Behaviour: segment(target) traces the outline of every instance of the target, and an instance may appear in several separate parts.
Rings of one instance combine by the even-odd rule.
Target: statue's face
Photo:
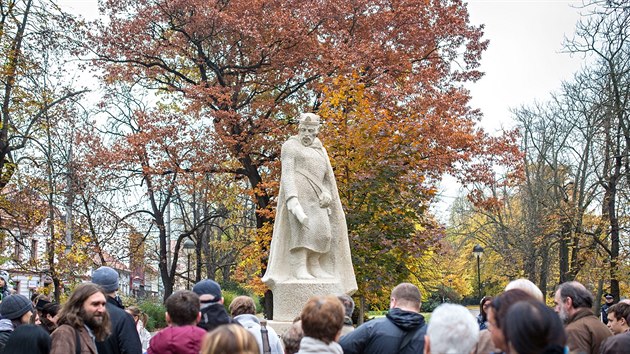
[[[312,144],[317,136],[319,129],[317,125],[313,125],[301,124],[299,127],[298,137],[300,141],[303,145],[309,147],[307,146],[313,145]]]

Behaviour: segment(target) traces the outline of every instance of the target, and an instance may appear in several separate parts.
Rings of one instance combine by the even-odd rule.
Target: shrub
[[[147,299],[139,302],[138,306],[148,317],[147,323],[145,323],[145,327],[148,331],[152,332],[158,330],[167,326],[165,316],[166,309],[164,305],[156,299],[152,300]]]

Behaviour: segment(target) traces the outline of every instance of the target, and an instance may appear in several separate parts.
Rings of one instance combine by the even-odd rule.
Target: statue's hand
[[[287,202],[287,207],[290,212],[293,213],[301,224],[305,225],[308,220],[308,218],[303,209],[301,205],[296,197],[291,197]]]
[[[330,193],[326,192],[322,192],[320,196],[319,202],[319,206],[322,208],[326,208],[329,206],[332,199]]]

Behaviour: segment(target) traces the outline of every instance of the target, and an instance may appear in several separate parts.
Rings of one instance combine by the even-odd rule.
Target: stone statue
[[[341,204],[332,168],[326,151],[317,137],[320,127],[320,116],[310,113],[300,114],[298,135],[290,137],[283,145],[281,151],[281,175],[279,196],[267,270],[262,280],[274,291],[273,287],[279,283],[294,282],[306,282],[315,283],[319,281],[336,285],[335,291],[352,294],[357,288],[352,264],[345,217]]]

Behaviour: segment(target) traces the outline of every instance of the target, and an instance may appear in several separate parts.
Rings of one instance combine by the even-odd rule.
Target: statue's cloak
[[[311,146],[305,147],[301,144],[297,136],[293,136],[282,145],[281,158],[283,166],[275,220],[267,269],[262,279],[271,289],[277,283],[299,280],[293,276],[290,259],[291,231],[291,225],[296,223],[297,219],[287,208],[287,200],[294,192],[287,192],[287,187],[285,165],[286,161],[282,159],[297,149],[316,149],[325,159],[325,167],[326,179],[331,197],[328,214],[331,233],[330,251],[324,254],[320,259],[321,268],[334,277],[340,284],[344,293],[351,294],[358,290],[351,258],[347,228],[345,217],[338,192],[335,177],[327,153],[320,140],[316,138]]]

